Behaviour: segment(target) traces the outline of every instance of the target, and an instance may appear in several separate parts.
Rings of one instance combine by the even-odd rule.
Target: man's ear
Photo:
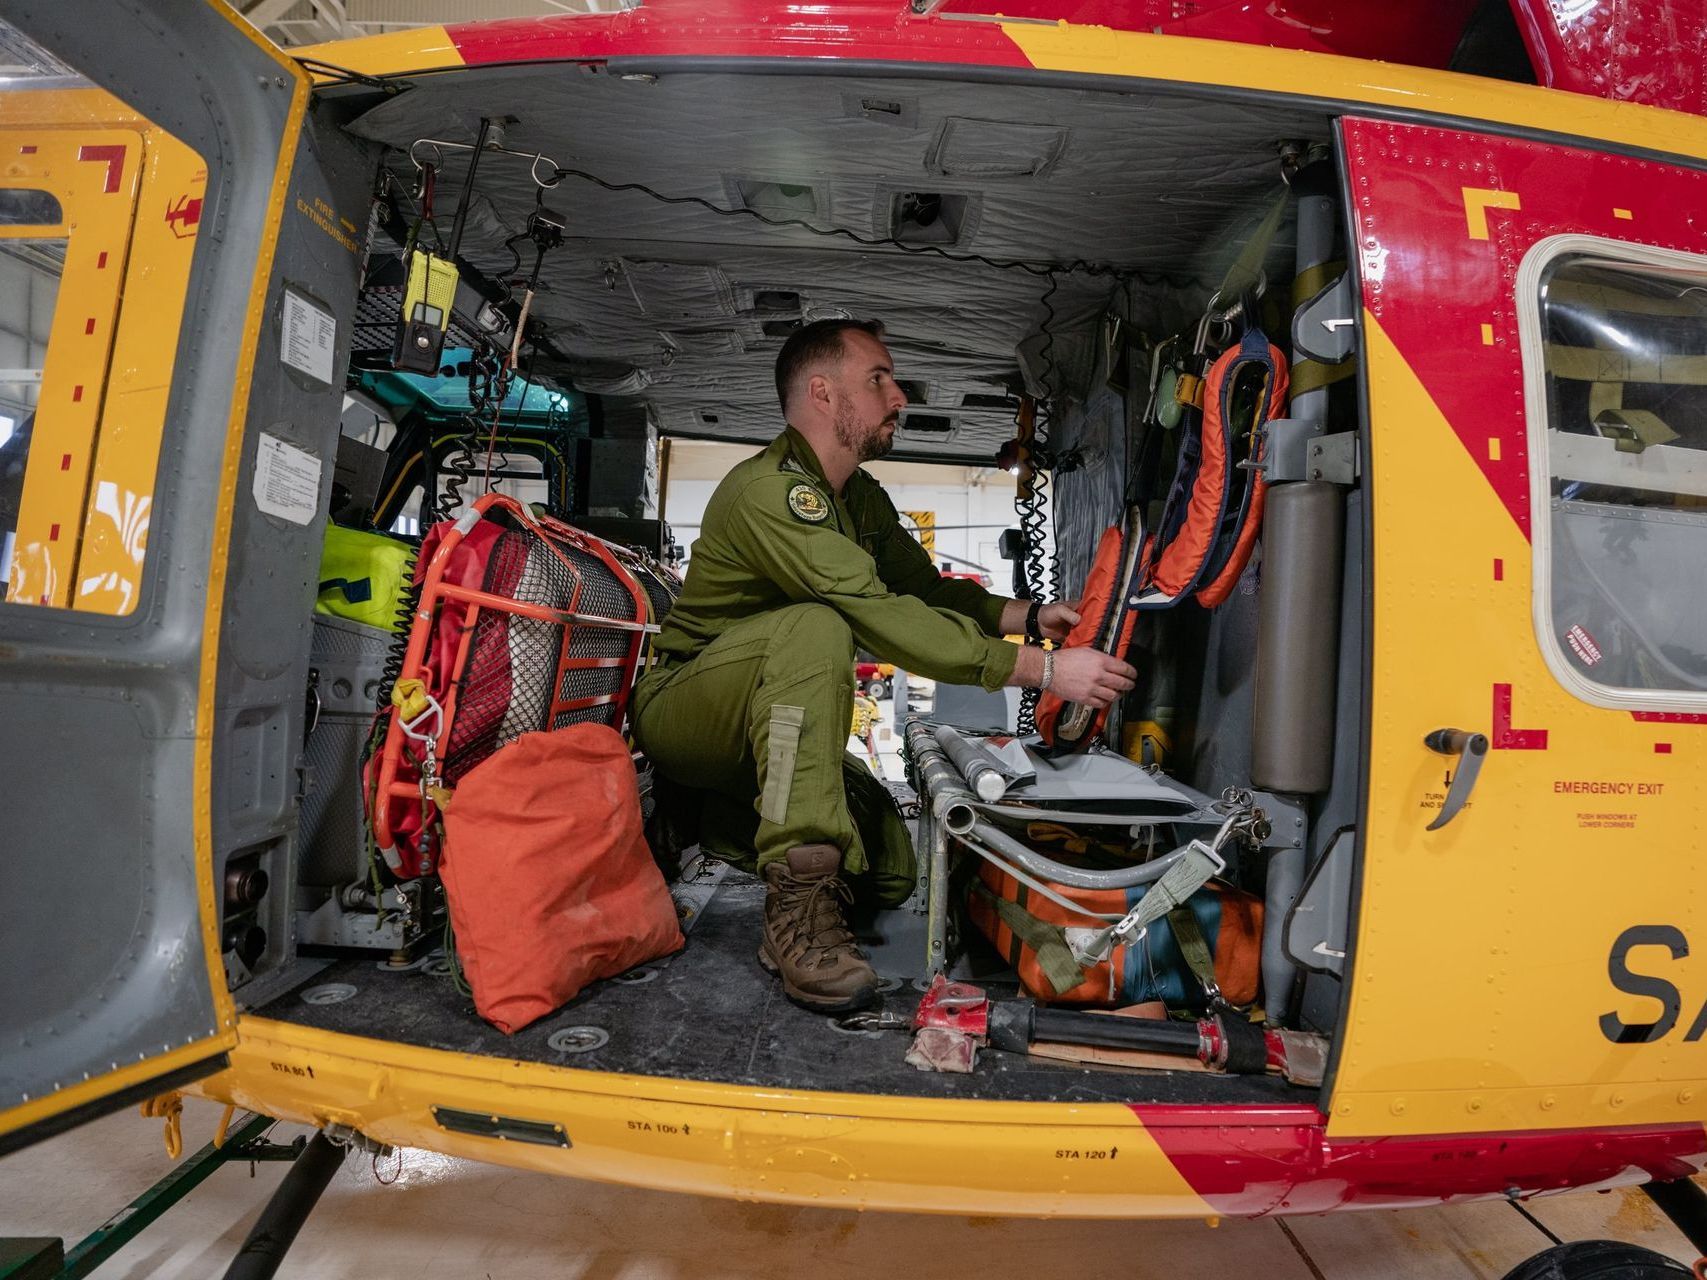
[[[832,392],[831,381],[828,375],[823,373],[816,373],[809,377],[806,390],[808,399],[814,406],[827,412],[832,409]]]

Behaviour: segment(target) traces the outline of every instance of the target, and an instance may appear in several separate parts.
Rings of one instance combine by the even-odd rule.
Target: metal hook
[[[483,149],[474,144],[434,138],[417,138],[410,146],[408,152],[410,161],[419,171],[429,163],[417,155],[417,150],[424,147],[432,148],[434,155],[432,166],[443,168],[443,150],[476,151],[500,154],[530,161],[530,177],[541,190],[549,190],[562,181],[555,161],[541,152],[524,152],[489,143]],[[550,166],[551,176],[549,181],[540,177],[538,170],[542,163]]]

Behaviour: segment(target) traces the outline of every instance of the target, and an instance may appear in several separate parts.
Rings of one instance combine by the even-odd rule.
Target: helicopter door
[[[1366,474],[1372,501],[1371,707],[1367,818],[1349,1000],[1330,1101],[1330,1134],[1387,1136],[1700,1122],[1707,971],[1690,952],[1707,944],[1698,895],[1703,753],[1707,745],[1707,615],[1700,569],[1707,551],[1707,374],[1699,353],[1707,322],[1707,262],[1695,217],[1706,180],[1700,172],[1574,145],[1348,117],[1340,123],[1368,381]]]
[[[0,534],[5,550],[0,609],[0,774],[5,781],[0,863],[0,1152],[219,1069],[237,1038],[222,941],[222,880],[229,857],[282,844],[294,820],[309,612],[343,376],[337,358],[354,292],[359,247],[328,175],[336,142],[307,136],[309,77],[227,7],[152,0],[14,0],[0,29],[10,66],[0,101],[0,341]]]

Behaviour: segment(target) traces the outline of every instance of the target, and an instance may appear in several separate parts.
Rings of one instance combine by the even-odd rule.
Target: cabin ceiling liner
[[[1114,277],[1061,270],[1052,294],[1046,276],[831,238],[565,177],[542,198],[567,221],[567,243],[548,254],[532,313],[569,361],[551,372],[594,394],[639,396],[666,433],[764,442],[781,426],[773,389],[773,361],[788,331],[802,321],[843,314],[884,321],[900,378],[929,389],[917,412],[952,421],[949,432],[900,430],[896,451],[987,460],[1012,433],[1013,410],[989,399],[1021,383],[1018,347],[1027,344],[1026,368],[1055,367],[1059,386],[1076,391],[1089,375],[1098,317],[1113,302],[1144,325],[1185,324],[1279,191],[1279,143],[1328,139],[1322,115],[1176,96],[817,74],[686,73],[632,78],[574,65],[555,64],[428,75],[357,119],[355,133],[393,146],[392,170],[412,185],[408,148],[422,138],[472,143],[481,117],[506,118],[502,144],[606,180],[779,216],[1008,261],[1101,263],[1138,273],[1125,300]],[[482,159],[464,256],[491,275],[513,278],[532,266],[533,247],[523,240],[519,270],[501,240],[520,233],[537,197],[526,160],[491,152]],[[470,153],[444,150],[434,216],[447,238]],[[1269,251],[1271,279],[1290,287],[1291,218]]]

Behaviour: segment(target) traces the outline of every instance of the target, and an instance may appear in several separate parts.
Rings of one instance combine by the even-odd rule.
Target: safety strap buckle
[[[1131,946],[1142,940],[1150,926],[1187,901],[1213,878],[1225,870],[1225,862],[1216,849],[1230,828],[1224,825],[1214,844],[1198,839],[1191,840],[1181,851],[1181,856],[1145,893],[1138,903],[1119,921],[1105,929],[1095,931],[1073,945],[1074,957],[1082,964],[1097,964],[1107,959],[1116,946]]]

